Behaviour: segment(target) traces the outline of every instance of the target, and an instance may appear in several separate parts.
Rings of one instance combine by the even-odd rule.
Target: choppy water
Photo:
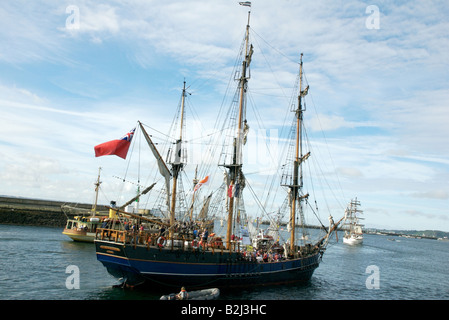
[[[298,285],[265,287],[248,290],[222,293],[219,299],[246,300],[295,300],[299,299],[316,300],[340,299],[373,300],[421,299],[432,300],[449,299],[449,242],[421,239],[395,238],[401,241],[389,241],[386,236],[366,235],[363,246],[351,247],[338,242],[329,246],[322,262],[309,283]],[[73,300],[158,299],[162,293],[124,290],[112,287],[117,282],[96,259],[94,245],[74,242],[62,233],[62,229],[56,228],[0,225],[0,300]],[[67,267],[76,265],[79,269],[79,289],[67,289],[66,282],[73,274]]]

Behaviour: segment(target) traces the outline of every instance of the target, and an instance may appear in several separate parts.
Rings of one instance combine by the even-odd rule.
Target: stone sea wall
[[[93,206],[90,204],[79,204],[56,201],[10,197],[0,196],[0,224],[28,225],[37,226],[59,227],[63,227],[66,225],[67,217],[72,217],[76,214],[69,214],[67,215],[62,211],[61,206],[65,204],[82,208],[89,209]],[[100,209],[104,209],[103,205]]]

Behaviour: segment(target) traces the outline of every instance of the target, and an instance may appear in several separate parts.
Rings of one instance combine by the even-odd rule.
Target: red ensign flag
[[[96,157],[108,155],[116,155],[126,160],[127,153],[132,139],[135,131],[135,128],[134,128],[124,136],[120,139],[109,141],[98,145],[94,147]]]

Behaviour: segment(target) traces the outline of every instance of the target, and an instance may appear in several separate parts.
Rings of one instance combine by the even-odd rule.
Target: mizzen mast
[[[305,110],[302,105],[302,98],[307,94],[308,86],[302,91],[303,63],[302,59],[303,55],[301,52],[300,60],[299,83],[298,105],[295,111],[296,121],[296,134],[295,157],[293,165],[293,183],[289,186],[291,191],[291,209],[290,220],[291,224],[290,239],[290,252],[292,255],[295,251],[295,226],[297,201],[302,226],[304,226],[304,217],[302,207],[302,200],[306,199],[309,194],[301,195],[300,192],[303,186],[303,179],[302,162],[309,158],[310,152],[303,156],[302,140],[303,114]]]

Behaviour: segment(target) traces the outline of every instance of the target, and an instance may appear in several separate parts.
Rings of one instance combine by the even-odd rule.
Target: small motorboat
[[[187,299],[183,299],[186,300],[213,300],[218,298],[220,294],[220,290],[217,288],[209,288],[211,289],[206,289],[194,291],[188,291],[187,294]],[[161,296],[159,300],[180,300],[177,293],[171,293],[171,294]]]

